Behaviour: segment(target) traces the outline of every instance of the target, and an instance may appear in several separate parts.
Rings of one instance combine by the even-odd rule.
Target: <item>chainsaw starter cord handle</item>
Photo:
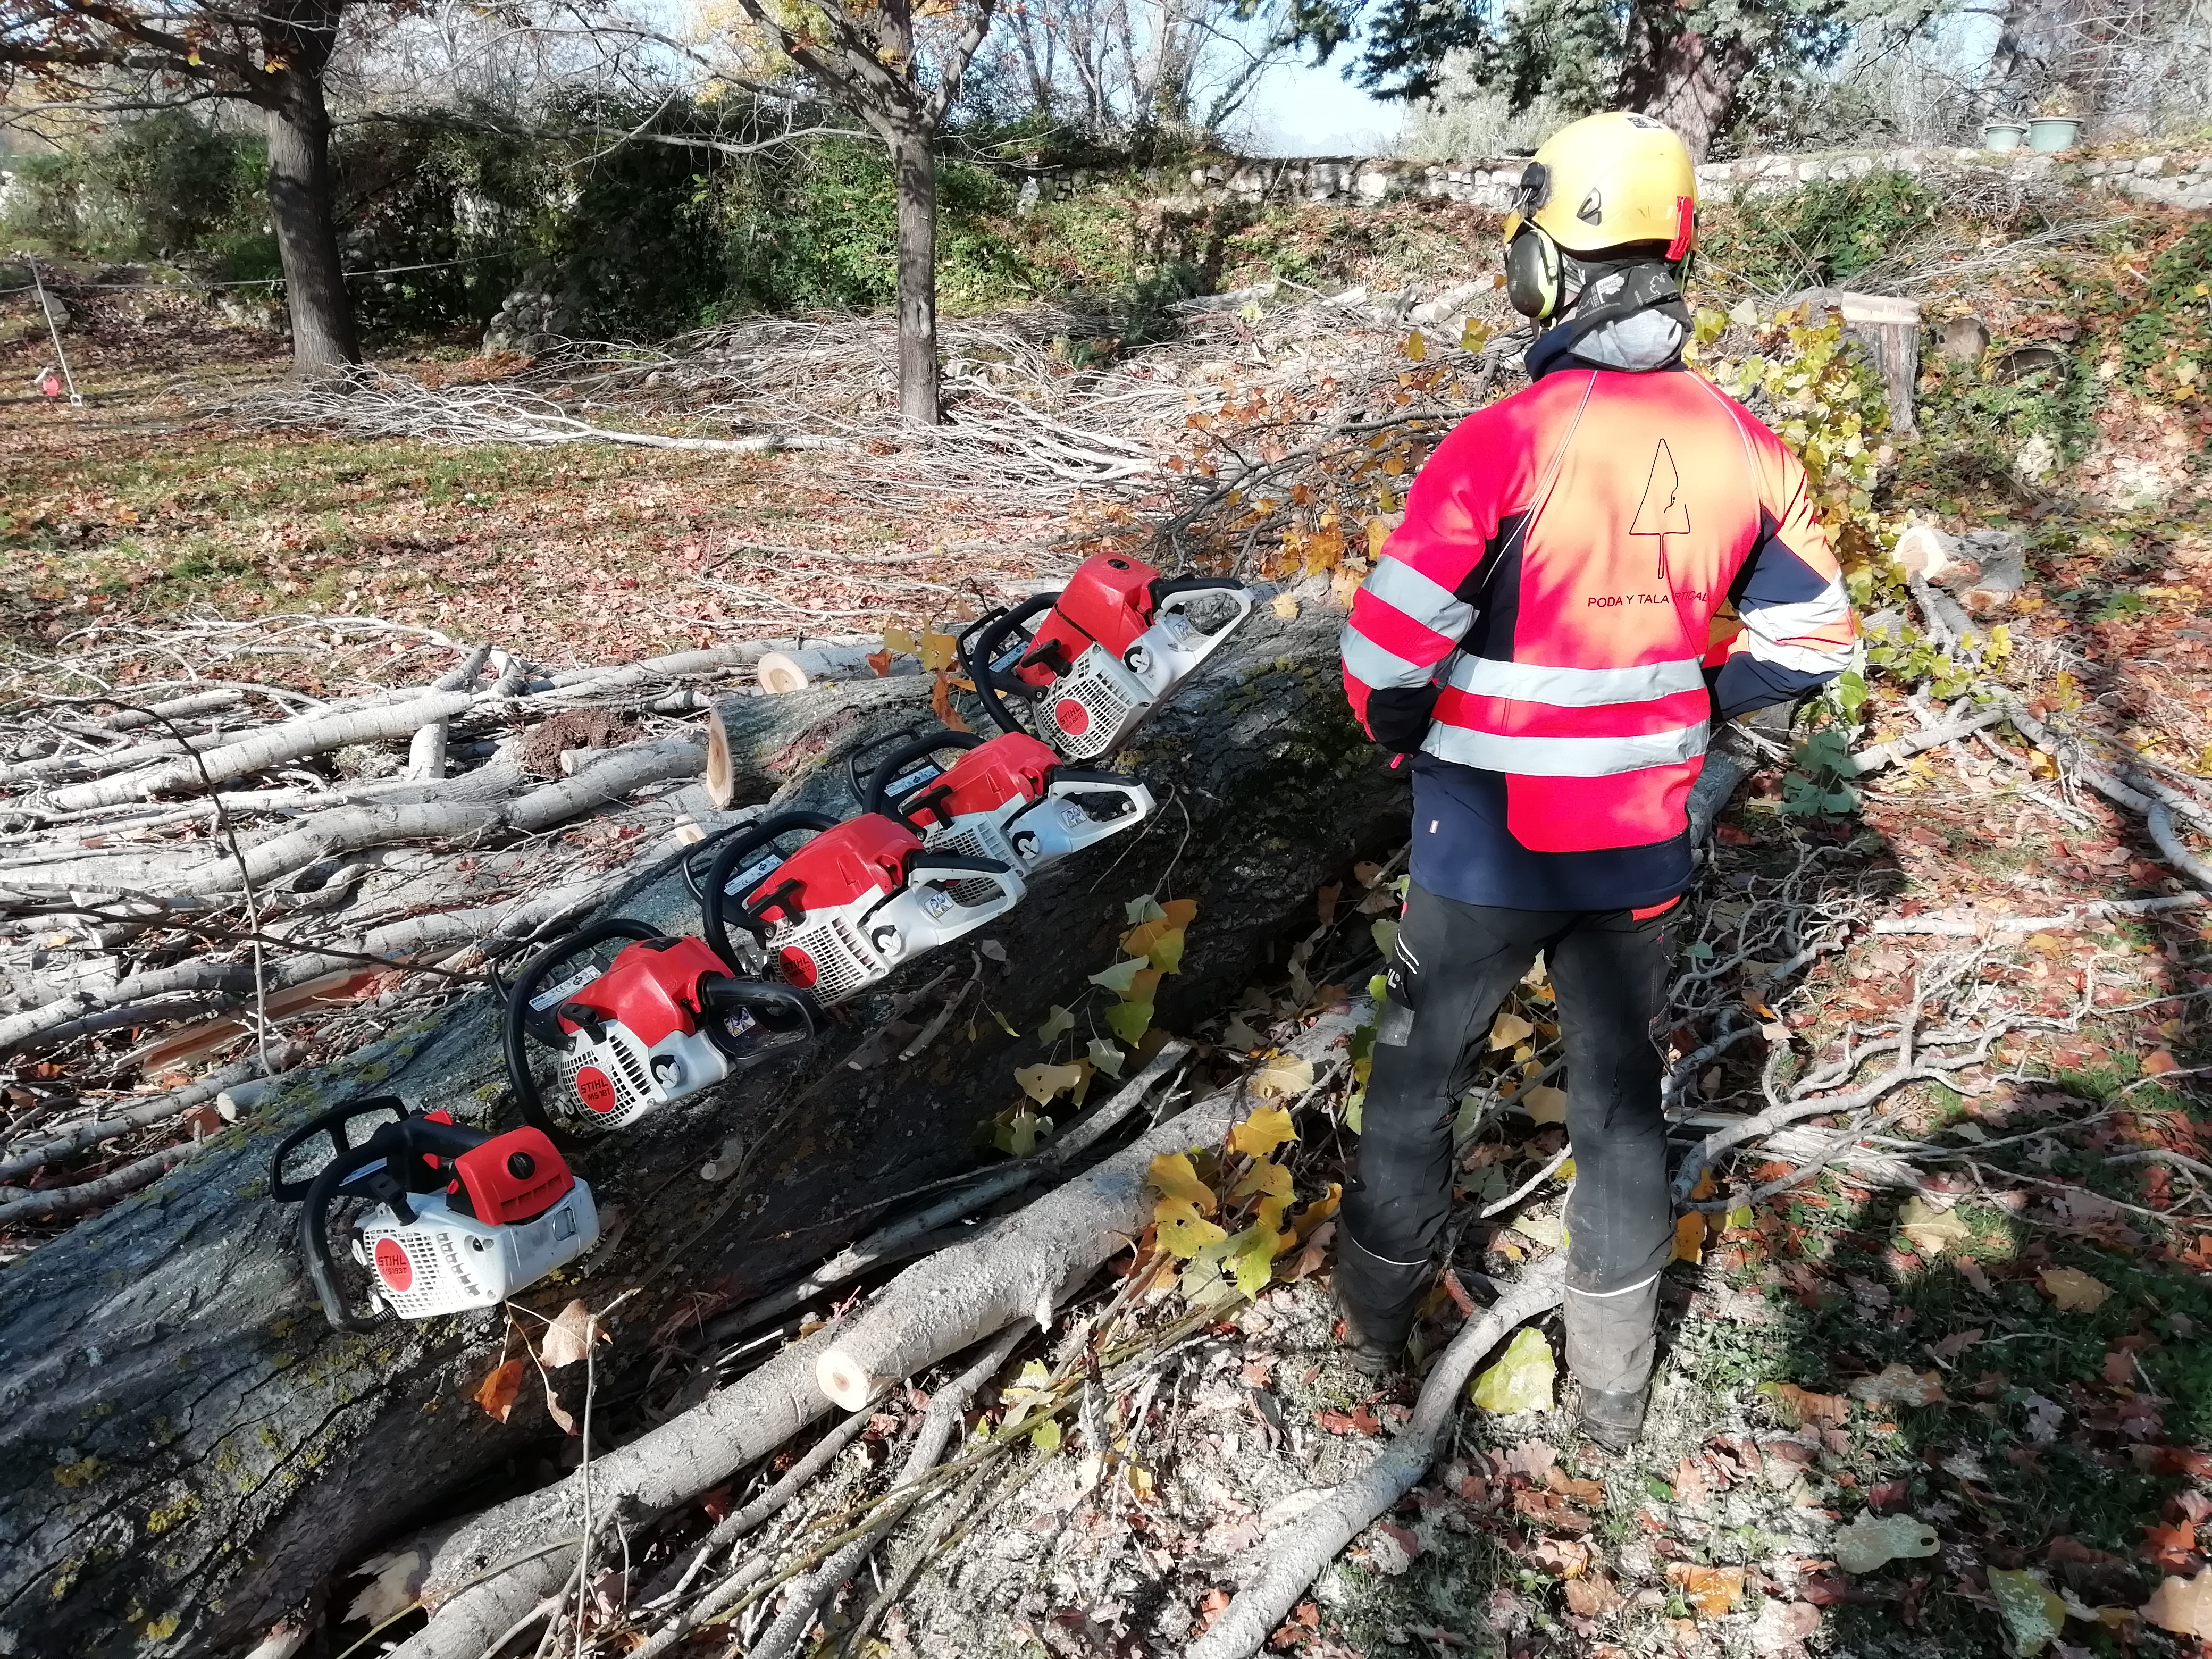
[[[530,1004],[552,969],[595,946],[617,939],[645,942],[661,937],[658,931],[643,922],[617,918],[588,926],[549,946],[524,966],[509,991],[502,1026],[502,1044],[511,1087],[526,1122],[548,1134],[558,1147],[574,1142],[547,1115],[532,1070],[526,1036],[535,1036],[542,1042],[552,1041],[541,1031],[530,1031],[535,1012]]]
[[[987,713],[1005,732],[1020,733],[1026,731],[1006,706],[1001,688],[991,671],[1006,638],[1018,628],[1056,605],[1060,592],[1037,594],[1009,610],[988,614],[956,640],[956,652]]]
[[[915,763],[927,760],[937,751],[949,748],[967,750],[980,747],[986,740],[980,734],[954,732],[947,728],[919,738],[892,751],[876,765],[862,796],[863,811],[905,822],[905,817],[888,799],[889,790]],[[909,796],[929,786],[926,784],[907,793]]]
[[[726,844],[710,868],[701,898],[702,933],[711,951],[734,970],[740,961],[730,939],[725,912],[732,902],[726,889],[751,856],[782,836],[803,830],[822,832],[836,828],[840,820],[825,813],[803,811],[787,812],[760,820],[742,835]],[[738,904],[739,925],[757,939],[764,939],[766,929]]]

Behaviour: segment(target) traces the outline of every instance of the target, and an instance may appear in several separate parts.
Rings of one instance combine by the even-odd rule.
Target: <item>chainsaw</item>
[[[906,961],[987,925],[1012,909],[1027,892],[1018,866],[1011,860],[934,850],[908,824],[880,813],[866,813],[841,823],[817,813],[793,812],[767,818],[720,850],[702,886],[702,918],[708,946],[728,960],[759,965],[827,1006],[842,1001],[887,975]],[[787,855],[774,846],[785,835],[814,830],[813,839]]]
[[[626,1127],[651,1111],[742,1073],[816,1034],[817,1010],[805,992],[744,974],[696,936],[665,937],[644,923],[617,919],[591,925],[548,947],[524,967],[508,994],[502,1036],[510,1082],[526,1121],[550,1134],[586,1125],[597,1131]],[[549,1116],[531,1066],[530,1041],[558,1049],[563,1093],[560,1119]],[[549,988],[545,983],[555,969],[615,940],[629,940],[604,968],[592,963]]]
[[[588,1251],[599,1239],[599,1218],[589,1187],[574,1176],[547,1134],[530,1126],[495,1134],[455,1123],[444,1111],[410,1115],[395,1097],[348,1102],[313,1120],[281,1141],[272,1158],[270,1191],[278,1202],[301,1202],[300,1240],[307,1273],[332,1328],[356,1332],[373,1329],[382,1309],[411,1321],[492,1306]],[[369,1314],[356,1313],[341,1284],[329,1237],[329,1208],[338,1199],[359,1200],[383,1206],[360,1222],[351,1255],[369,1275]],[[327,1136],[332,1155],[312,1177],[287,1175],[289,1158],[319,1136]],[[373,1117],[380,1123],[357,1142],[349,1133]]]
[[[876,768],[863,795],[868,811],[902,821],[920,832],[928,849],[999,860],[1030,877],[1042,868],[1139,823],[1154,810],[1153,798],[1143,785],[1111,773],[1067,767],[1048,744],[1023,732],[1007,732],[991,738],[944,730],[916,740],[887,756]],[[948,766],[939,768],[936,757],[946,749],[964,751]]]
[[[957,642],[962,666],[994,721],[1007,732],[1031,732],[1070,761],[1094,761],[1115,752],[1250,613],[1253,599],[1242,584],[1226,578],[1166,578],[1142,562],[1118,555],[1098,555],[1083,562],[1060,593],[1038,595],[1013,608],[992,611],[963,629]],[[1208,597],[1228,599],[1232,613],[1209,631],[1200,628],[1192,612]],[[1023,722],[1009,706],[1010,696],[1030,703],[1030,719]]]

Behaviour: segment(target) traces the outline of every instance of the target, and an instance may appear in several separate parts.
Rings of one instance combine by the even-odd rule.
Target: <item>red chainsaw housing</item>
[[[505,1225],[527,1221],[544,1212],[576,1185],[574,1176],[548,1136],[537,1128],[524,1127],[495,1136],[452,1159],[452,1167],[465,1191],[474,1214],[480,1220]]]
[[[1069,580],[1013,672],[1033,687],[1047,688],[1095,641],[1118,659],[1151,626],[1154,606],[1150,587],[1160,573],[1146,563],[1119,555],[1097,555],[1085,562]]]
[[[997,811],[1015,799],[1031,803],[1042,798],[1060,758],[1048,744],[1024,733],[1005,733],[963,753],[941,776],[921,791],[913,814],[929,827],[974,814]]]
[[[908,860],[922,848],[921,839],[908,828],[880,813],[865,813],[820,834],[789,856],[747,896],[746,904],[761,921],[770,925],[799,921],[809,911],[839,908],[872,893],[894,891],[904,884]]]
[[[595,1010],[611,1022],[622,1024],[648,1050],[675,1032],[696,1033],[702,1005],[699,986],[702,978],[737,976],[702,939],[687,935],[671,940],[641,941],[624,947],[599,976],[566,999],[563,1007],[572,1004]],[[579,1024],[562,1015],[556,1021],[564,1036],[579,1030]]]

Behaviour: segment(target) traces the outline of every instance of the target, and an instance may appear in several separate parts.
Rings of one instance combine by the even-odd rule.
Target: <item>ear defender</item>
[[[1549,318],[1559,306],[1562,292],[1562,267],[1559,247],[1550,236],[1532,224],[1522,224],[1507,245],[1505,260],[1507,300],[1517,312],[1539,322]]]

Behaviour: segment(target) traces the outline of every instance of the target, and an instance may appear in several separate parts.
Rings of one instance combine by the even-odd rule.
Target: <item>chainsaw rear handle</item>
[[[1019,627],[1049,610],[1058,602],[1059,592],[1035,595],[1013,608],[988,613],[960,635],[956,641],[956,653],[988,716],[1006,732],[1025,733],[1027,730],[1011,712],[993,669],[1006,637]]]
[[[864,811],[908,823],[907,815],[890,797],[890,789],[915,763],[927,760],[937,751],[949,748],[968,750],[981,746],[987,740],[978,734],[944,729],[907,744],[884,758],[872,774],[862,798]],[[926,784],[907,792],[899,800],[904,801],[929,786]]]
[[[701,895],[702,933],[710,949],[726,963],[736,968],[741,960],[730,939],[726,912],[734,907],[727,888],[753,855],[784,835],[802,831],[823,832],[836,827],[840,820],[827,813],[801,811],[778,814],[758,821],[747,832],[726,843],[711,866]],[[738,926],[764,945],[766,927],[739,902],[734,905]]]
[[[708,1035],[732,1061],[767,1057],[733,1054],[720,1041],[721,1021],[737,1012],[746,1012],[771,1030],[787,1035],[787,1042],[774,1046],[780,1048],[793,1042],[812,1039],[819,1029],[819,1010],[813,999],[798,988],[775,982],[714,978],[702,982],[700,994],[703,1013],[709,1017]]]
[[[347,1304],[330,1247],[327,1225],[329,1206],[346,1186],[356,1185],[355,1195],[386,1205],[404,1226],[416,1219],[408,1194],[441,1191],[453,1177],[442,1169],[434,1170],[421,1160],[429,1155],[447,1162],[491,1139],[485,1132],[411,1115],[380,1129],[359,1146],[347,1148],[324,1167],[306,1188],[299,1223],[301,1257],[328,1322],[336,1328],[359,1333],[376,1329],[376,1319],[356,1313]]]
[[[556,1146],[573,1144],[546,1111],[532,1070],[526,1036],[551,1045],[557,1028],[550,1018],[540,1019],[531,1001],[551,970],[592,948],[615,939],[647,941],[661,937],[658,931],[644,922],[617,918],[590,925],[552,944],[526,964],[510,989],[502,1026],[502,1043],[510,1085],[525,1121],[552,1139]]]
[[[279,1203],[301,1202],[311,1187],[314,1177],[288,1181],[283,1175],[289,1158],[319,1135],[328,1134],[331,1158],[342,1158],[355,1144],[343,1131],[357,1119],[373,1115],[389,1115],[392,1125],[405,1119],[407,1106],[396,1097],[385,1096],[347,1101],[314,1117],[281,1139],[272,1154],[270,1169],[270,1195]]]

